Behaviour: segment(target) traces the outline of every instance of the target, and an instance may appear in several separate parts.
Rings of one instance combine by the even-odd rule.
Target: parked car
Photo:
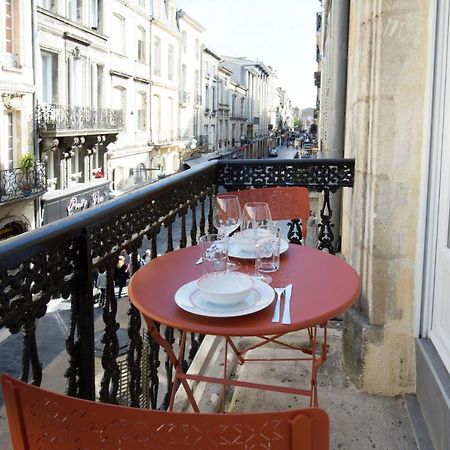
[[[309,151],[314,147],[314,144],[311,142],[304,142],[302,148],[303,149]]]
[[[273,149],[269,150],[268,156],[271,157],[277,157],[278,155],[278,151],[276,149]]]

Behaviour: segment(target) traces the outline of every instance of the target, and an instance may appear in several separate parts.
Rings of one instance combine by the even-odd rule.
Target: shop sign
[[[91,205],[89,206],[94,206],[98,204],[103,203],[105,200],[105,195],[99,191],[93,191],[91,195]]]
[[[77,212],[87,209],[88,205],[88,201],[87,200],[83,198],[79,199],[78,197],[74,196],[69,201],[67,207],[67,213],[69,217]]]

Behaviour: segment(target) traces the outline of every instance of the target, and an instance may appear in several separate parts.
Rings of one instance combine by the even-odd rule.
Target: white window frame
[[[126,38],[125,40],[126,21],[124,17],[117,13],[113,13],[112,18],[113,18],[112,23],[112,32],[111,34],[112,38],[111,47],[115,53],[125,56],[126,54]]]
[[[175,49],[173,45],[169,43],[168,48],[168,79],[172,82],[174,78],[175,66]]]
[[[137,61],[144,63],[146,62],[146,33],[144,29],[138,25],[137,30]]]
[[[17,131],[16,116],[13,111],[7,111],[5,116],[6,132],[6,137],[7,159],[7,168],[12,169],[16,167],[17,155],[16,142],[17,144]]]
[[[153,64],[153,71],[154,75],[159,76],[161,76],[161,39],[159,36],[155,36],[153,42],[153,49],[154,53]]]

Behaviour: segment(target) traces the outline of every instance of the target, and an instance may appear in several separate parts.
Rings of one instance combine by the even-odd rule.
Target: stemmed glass
[[[250,275],[269,284],[270,284],[272,280],[271,276],[259,272],[257,262],[256,253],[257,255],[259,245],[265,240],[270,237],[270,229],[272,225],[272,219],[270,209],[268,204],[263,202],[251,202],[244,205],[241,218],[241,232],[245,239],[253,240],[255,244],[255,266],[254,273]]]
[[[213,225],[217,228],[219,237],[226,238],[240,226],[241,220],[241,209],[238,197],[236,195],[228,194],[220,194],[215,197],[213,208]],[[240,263],[227,260],[227,270],[235,270],[239,269]]]

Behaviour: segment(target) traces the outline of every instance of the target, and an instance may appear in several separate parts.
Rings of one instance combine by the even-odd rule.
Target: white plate
[[[232,257],[242,259],[255,259],[255,251],[249,251],[242,249],[236,241],[231,238],[230,240],[228,252],[229,256]],[[280,254],[281,254],[287,251],[289,246],[289,242],[281,238],[280,247]]]
[[[253,289],[243,301],[237,304],[226,307],[217,305],[210,303],[202,298],[197,286],[197,279],[184,285],[178,289],[175,295],[175,301],[178,306],[188,312],[199,315],[211,317],[235,317],[250,314],[262,310],[272,303],[274,296],[274,291],[269,285],[259,280],[255,280]]]

